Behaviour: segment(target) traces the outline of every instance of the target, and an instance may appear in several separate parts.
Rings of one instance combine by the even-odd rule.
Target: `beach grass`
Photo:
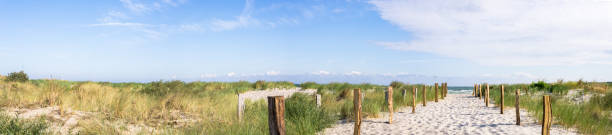
[[[604,135],[612,133],[612,120],[610,115],[612,112],[612,92],[609,90],[588,90],[589,85],[595,85],[599,86],[608,84],[602,83],[590,83],[568,82],[544,83],[540,81],[529,84],[515,84],[511,85],[505,84],[504,99],[504,107],[514,107],[515,101],[515,96],[514,92],[518,89],[521,89],[520,107],[527,110],[531,115],[536,117],[539,123],[542,119],[543,108],[542,97],[544,95],[551,95],[551,104],[554,124],[559,124],[566,128],[576,128],[580,133],[587,134],[599,134]],[[568,98],[567,94],[569,90],[582,91],[584,94],[589,92],[593,95],[588,102],[582,103],[574,103]],[[491,85],[490,96],[495,102],[497,106],[500,106],[500,85]]]

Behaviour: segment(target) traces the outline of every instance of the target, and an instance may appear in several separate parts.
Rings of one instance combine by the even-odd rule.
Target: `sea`
[[[448,89],[448,93],[451,94],[471,94],[473,90],[473,87],[469,87],[468,85],[467,87],[461,86],[462,87],[454,86],[455,87],[449,86]]]

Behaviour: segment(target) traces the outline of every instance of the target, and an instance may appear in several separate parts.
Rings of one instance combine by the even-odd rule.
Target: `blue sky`
[[[4,74],[15,71],[24,70],[33,78],[46,78],[51,77],[69,80],[111,81],[115,82],[134,81],[140,82],[177,79],[188,81],[285,80],[297,82],[306,81],[328,82],[335,81],[387,83],[392,80],[427,83],[446,80],[456,80],[456,85],[468,85],[476,81],[503,82],[529,82],[534,80],[579,79],[603,81],[612,80],[612,28],[612,4],[608,1],[555,1],[503,0],[499,1],[439,0],[426,1],[408,0],[306,0],[302,1],[262,0],[205,1],[185,0],[119,0],[97,1],[56,1],[0,0],[0,72]]]

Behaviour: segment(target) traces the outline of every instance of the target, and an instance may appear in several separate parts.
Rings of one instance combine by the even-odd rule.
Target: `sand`
[[[398,112],[394,112],[393,124],[388,124],[388,115],[384,115],[382,118],[364,119],[361,126],[362,134],[429,134],[468,134],[472,135],[485,134],[500,134],[523,135],[530,135],[541,134],[541,125],[535,123],[534,117],[530,117],[528,113],[524,110],[520,110],[522,126],[515,125],[516,119],[514,107],[505,107],[504,114],[500,114],[500,108],[492,104],[486,107],[483,101],[473,97],[469,94],[449,94],[445,99],[438,102],[428,102],[425,108],[421,104],[417,104],[416,113],[411,114],[411,107],[403,108]],[[324,130],[321,134],[337,135],[353,134],[353,122],[347,123],[340,123]],[[551,129],[551,135],[556,135],[577,134],[575,130],[565,129],[557,125],[553,125]]]

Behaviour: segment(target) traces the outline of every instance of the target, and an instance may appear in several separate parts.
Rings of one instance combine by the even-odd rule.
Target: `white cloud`
[[[152,9],[144,4],[137,2],[135,2],[131,0],[120,0],[120,1],[123,5],[123,6],[131,11],[138,13],[142,13],[147,12],[151,10],[153,10]]]
[[[202,26],[199,24],[182,24],[181,26],[180,24],[178,30],[181,31],[204,31],[204,27],[203,29]]]
[[[322,70],[317,72],[312,72],[312,74],[317,75],[330,75],[331,73],[327,71]]]
[[[253,11],[254,7],[254,0],[246,0],[245,2],[245,6],[243,9],[242,13],[234,20],[223,20],[217,19],[212,22],[212,28],[210,29],[217,31],[230,30],[242,27],[245,27],[249,25],[257,24],[259,22],[255,19],[251,18],[251,15]]]
[[[345,73],[345,75],[362,75],[362,72],[354,71],[350,71],[352,72]]]
[[[230,72],[226,74],[228,75],[226,76],[231,77],[236,75],[236,73],[234,72]]]
[[[202,74],[201,73],[200,78],[214,78],[218,76],[215,74]]]
[[[124,22],[106,22],[104,23],[92,24],[89,26],[128,26],[126,27],[134,26],[138,27],[145,26],[151,26],[147,24],[138,23]]]
[[[271,76],[278,75],[281,73],[278,71],[267,71],[266,74],[267,75]]]
[[[380,14],[381,18],[413,34],[413,38],[398,42],[376,42],[376,44],[392,49],[412,51],[428,52],[450,57],[462,58],[489,65],[520,65],[524,66],[541,65],[612,64],[612,53],[606,53],[612,50],[612,7],[612,2],[608,2],[593,0],[576,0],[564,1],[548,0],[540,1],[534,0],[429,0],[425,1],[415,0],[373,0],[369,2],[374,5]]]
[[[536,79],[540,77],[537,76],[529,73],[523,72],[517,72],[513,73],[513,76],[526,78],[529,79]]]
[[[187,2],[187,0],[161,0],[161,3],[157,1],[150,3],[143,3],[137,0],[120,0],[120,1],[123,5],[123,6],[134,13],[140,14],[144,13],[148,13],[152,11],[159,11],[163,8],[169,6],[176,7]]]

